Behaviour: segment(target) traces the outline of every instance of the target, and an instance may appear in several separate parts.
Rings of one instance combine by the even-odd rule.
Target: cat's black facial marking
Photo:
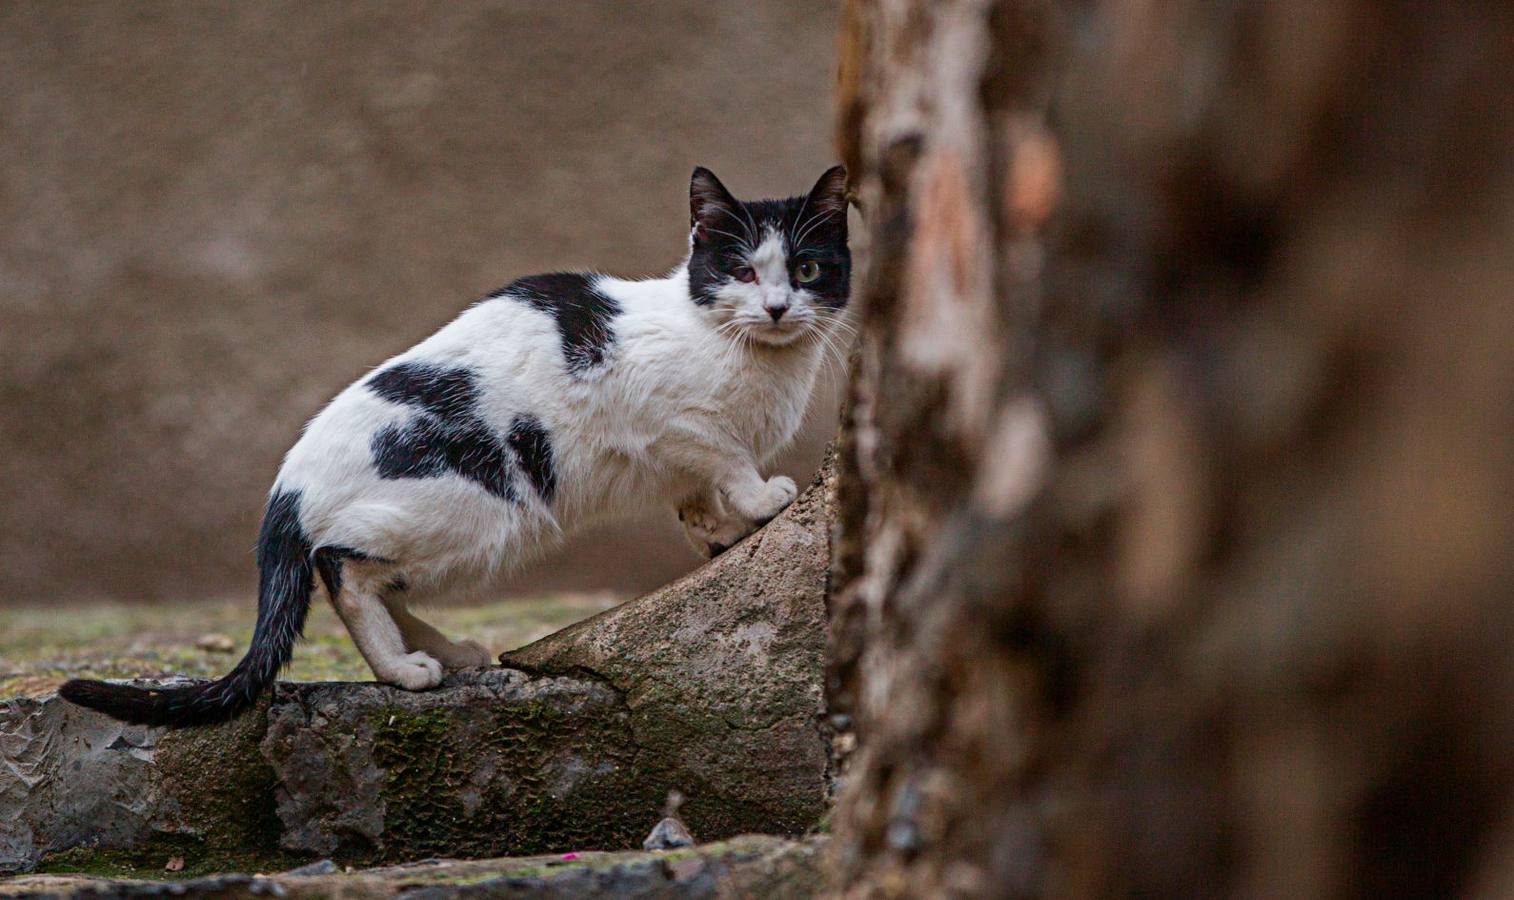
[[[476,373],[466,368],[448,368],[407,361],[381,371],[370,378],[367,386],[382,398],[415,408],[417,413],[407,422],[386,425],[374,434],[370,446],[374,464],[381,479],[432,478],[451,473],[473,481],[494,496],[507,500],[518,500],[513,476],[517,469],[523,473],[545,502],[550,502],[557,486],[548,432],[535,417],[522,415],[513,422],[510,434],[503,438],[478,413],[479,392]]]
[[[541,422],[534,416],[522,415],[513,419],[508,437],[509,445],[515,452],[525,473],[541,497],[549,503],[555,495],[557,478],[550,437]]]
[[[617,302],[593,287],[590,276],[578,273],[552,273],[521,278],[492,295],[517,298],[554,317],[561,339],[566,370],[578,375],[604,362],[615,339],[612,323],[622,310]]]
[[[823,307],[842,308],[849,299],[851,258],[848,246],[846,184],[846,170],[838,165],[824,173],[807,195],[778,200],[738,201],[707,169],[697,168],[691,181],[691,223],[693,238],[689,264],[690,294],[696,305],[714,304],[716,290],[728,280],[739,279],[739,270],[745,267],[748,258],[770,232],[782,235],[786,247],[791,288],[809,290]],[[801,284],[797,268],[807,260],[819,266],[819,277]]]
[[[758,223],[710,170],[698,166],[690,178],[690,210],[692,237],[692,250],[688,267],[691,297],[697,305],[706,306],[715,303],[714,291],[739,267],[745,264],[746,257],[762,242],[763,233]]]

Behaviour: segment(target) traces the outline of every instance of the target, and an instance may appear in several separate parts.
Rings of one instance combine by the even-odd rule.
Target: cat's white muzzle
[[[768,320],[750,323],[745,329],[746,334],[754,341],[772,346],[785,346],[798,340],[810,332],[814,326],[813,318],[809,317],[786,317],[776,322]]]

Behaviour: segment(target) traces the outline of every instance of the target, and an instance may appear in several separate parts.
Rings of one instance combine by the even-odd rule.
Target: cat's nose
[[[777,323],[783,316],[789,308],[787,304],[779,304],[777,305],[764,305],[764,308],[768,313],[774,323]]]

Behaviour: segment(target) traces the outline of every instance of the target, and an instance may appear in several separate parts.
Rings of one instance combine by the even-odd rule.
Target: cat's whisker
[[[857,324],[851,314],[845,310],[840,310],[821,308],[816,310],[816,315],[835,327],[841,327],[849,330],[853,333],[857,333]]]
[[[860,334],[856,326],[839,314],[832,313],[820,317],[825,324],[827,329],[837,348],[838,359],[844,362],[849,358],[852,351],[860,340]]]
[[[794,220],[801,223],[804,221],[804,214],[806,210],[810,196],[806,195]],[[802,230],[802,224],[794,229],[796,234]],[[796,250],[799,245],[799,238],[796,237],[794,243]]]
[[[848,353],[848,349],[833,335],[823,330],[818,331],[824,346],[822,359],[827,368],[827,375],[845,373]]]
[[[738,243],[744,249],[748,252],[751,252],[752,248],[748,238],[741,237],[729,232],[706,225],[704,229],[708,232],[721,235],[730,238]]]
[[[859,336],[856,331],[845,323],[822,320],[821,328],[826,332],[828,337],[842,345],[849,345],[855,343]]]
[[[759,238],[761,231],[754,220],[750,211],[747,207],[743,206],[742,209],[743,214],[746,218],[749,230],[749,233],[753,235],[753,241],[756,245],[761,243]]]
[[[746,241],[749,246],[755,246],[758,242],[756,232],[756,226],[749,213],[743,208],[742,212],[745,218],[736,215],[735,211],[723,206],[717,209],[733,218],[743,229],[747,236]]]
[[[811,219],[809,224],[801,230],[795,240],[796,246],[801,245],[809,233],[811,231],[834,216],[836,212],[835,210],[827,210],[821,213],[818,213]]]

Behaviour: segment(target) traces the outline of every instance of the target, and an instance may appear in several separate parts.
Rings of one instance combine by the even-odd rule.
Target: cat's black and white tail
[[[154,726],[187,727],[213,724],[234,718],[252,706],[290,660],[295,643],[302,634],[314,586],[315,568],[311,546],[299,522],[299,492],[276,491],[269,500],[260,532],[257,553],[260,575],[258,616],[250,649],[229,674],[208,684],[179,688],[153,689],[74,679],[61,687],[60,695],[73,703],[99,711],[124,722]]]

